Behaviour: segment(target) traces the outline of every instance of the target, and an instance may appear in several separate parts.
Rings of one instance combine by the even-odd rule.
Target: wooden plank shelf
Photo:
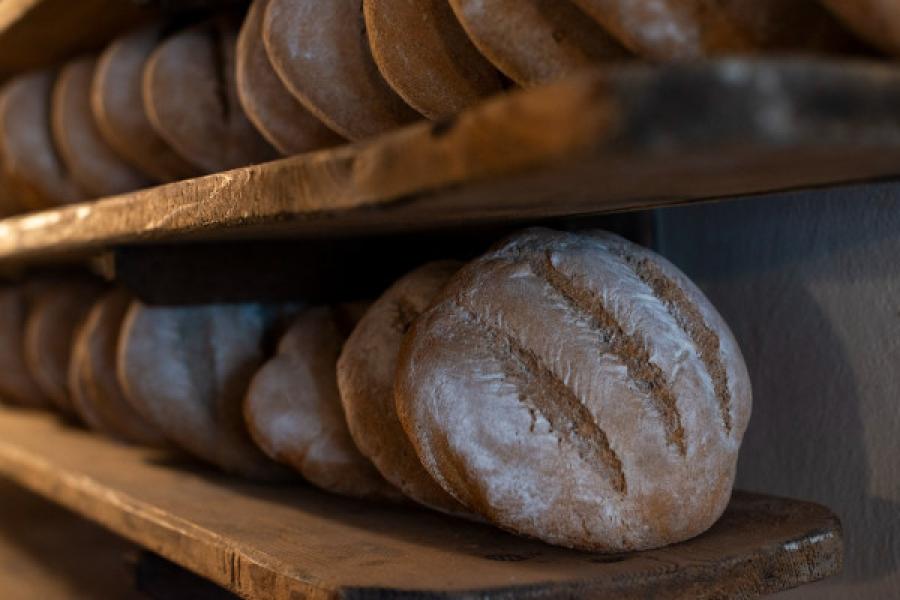
[[[120,445],[65,425],[49,415],[0,409],[0,473],[246,598],[333,598],[508,597],[677,598],[751,597],[808,583],[839,572],[843,555],[839,519],[821,505],[737,492],[723,518],[708,533],[685,543],[654,551],[622,555],[585,554],[522,539],[491,528],[418,509],[379,506],[323,494],[303,485],[265,486],[229,478],[165,453]]]
[[[798,59],[732,60],[657,67],[637,64],[593,70],[565,81],[491,99],[449,121],[419,123],[366,142],[248,167],[85,204],[0,221],[0,263],[17,263],[147,241],[342,235],[420,230],[443,226],[635,210],[701,200],[893,176],[900,173],[900,68],[875,62],[834,62]]]

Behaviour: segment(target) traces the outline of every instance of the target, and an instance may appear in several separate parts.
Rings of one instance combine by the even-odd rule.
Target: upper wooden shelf
[[[690,541],[654,551],[617,555],[585,554],[515,537],[493,528],[410,507],[383,506],[327,495],[304,485],[266,486],[229,478],[162,452],[123,446],[61,424],[49,415],[24,413],[0,409],[0,473],[42,495],[100,523],[119,534],[247,598],[375,598],[476,597],[485,598],[536,597],[647,598],[747,598],[804,584],[837,573],[842,563],[842,538],[839,520],[825,508],[809,503],[737,492],[723,518],[710,531]]]
[[[417,124],[362,143],[295,157],[79,205],[0,221],[0,263],[13,263],[146,241],[328,235],[403,231],[467,223],[632,210],[710,199],[892,176],[900,173],[900,69],[887,63],[733,59],[722,61],[657,67],[637,64],[594,70],[562,82],[492,99],[450,121]]]

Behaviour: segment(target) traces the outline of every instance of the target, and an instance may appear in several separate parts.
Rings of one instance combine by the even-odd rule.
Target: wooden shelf
[[[321,236],[418,230],[440,226],[641,209],[693,201],[892,176],[900,171],[900,69],[886,63],[732,59],[724,61],[659,67],[633,65],[592,71],[563,82],[492,99],[448,122],[417,124],[364,143],[258,165],[85,204],[0,221],[0,263],[14,263],[139,242],[289,236]]]
[[[96,521],[115,532],[247,598],[344,597],[461,597],[466,594],[499,598],[517,594],[603,598],[667,598],[746,597],[783,590],[834,574],[841,568],[842,542],[839,520],[824,507],[808,503],[737,492],[725,516],[711,531],[689,542],[655,551],[615,556],[578,553],[511,536],[498,530],[414,508],[380,507],[324,494],[304,486],[264,486],[228,478],[165,453],[122,446],[60,423],[48,415],[18,412],[0,409],[0,473],[33,490]]]

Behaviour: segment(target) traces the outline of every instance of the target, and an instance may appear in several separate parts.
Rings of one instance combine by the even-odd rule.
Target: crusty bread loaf
[[[35,283],[0,286],[0,363],[0,400],[21,406],[39,408],[48,408],[51,404],[35,381],[26,364],[24,353],[25,326],[30,305],[33,300]]]
[[[751,404],[750,383],[739,348],[724,321],[696,287],[667,260],[611,234],[581,235],[534,229],[512,237],[459,272],[444,289],[437,303],[416,321],[402,348],[396,383],[397,413],[426,470],[462,503],[503,528],[560,545],[595,551],[644,550],[684,540],[705,531],[719,518],[730,497],[739,446],[748,421]]]
[[[74,343],[69,368],[69,386],[75,411],[88,426],[98,431],[127,442],[151,446],[165,446],[164,439],[155,427],[137,413],[124,396],[116,374],[116,358],[119,334],[124,317],[132,302],[131,296],[124,289],[116,288],[101,296],[91,309],[79,330]]]
[[[70,357],[76,333],[96,300],[103,292],[103,286],[96,280],[85,277],[62,277],[57,279],[49,280],[37,290],[26,321],[24,344],[26,363],[32,376],[47,398],[65,415],[76,416],[68,388],[68,374]]]
[[[597,63],[625,58],[627,53],[622,46],[603,29],[568,0],[449,0],[450,5],[472,42],[498,69],[520,85],[533,85],[558,79],[580,68]]]
[[[119,194],[146,187],[151,183],[146,178],[122,158],[106,143],[97,126],[90,105],[90,96],[96,61],[94,56],[86,56],[67,63],[60,71],[53,90],[51,117],[53,136],[61,157],[68,171],[80,187],[92,196],[99,197]]]
[[[415,120],[418,116],[390,87],[380,74],[372,58],[366,33],[361,0],[341,0],[326,2],[315,0],[270,0],[264,18],[263,37],[272,65],[287,88],[303,105],[332,129],[350,140],[363,139]]]
[[[143,87],[144,104],[150,121],[157,133],[181,156],[204,171],[217,172],[275,159],[278,154],[249,122],[240,105],[235,82],[235,49],[239,23],[232,14],[223,15],[175,34],[162,42],[147,61],[144,72]]]
[[[156,307],[134,302],[126,315],[120,335],[117,362],[118,377],[126,397],[138,413],[157,427],[164,436],[190,453],[226,471],[261,480],[281,480],[289,478],[289,472],[267,458],[253,443],[248,434],[242,415],[242,403],[248,383],[265,358],[263,343],[277,313],[261,305],[212,305],[181,307]]]
[[[60,159],[52,138],[50,120],[51,92],[56,73],[52,71],[39,71],[19,76],[6,83],[0,92],[0,156],[7,180],[11,182],[24,208],[37,209],[77,202],[85,197],[65,168]]]
[[[894,55],[900,54],[900,4],[894,0],[823,0],[824,4],[829,8],[849,27],[864,40]]]
[[[428,118],[437,119],[449,117],[472,105],[484,97],[502,91],[503,81],[499,74],[470,42],[446,0],[364,0],[365,23],[374,60],[385,79],[407,103]]]
[[[103,51],[98,60],[91,90],[91,106],[98,127],[106,142],[121,156],[149,177],[159,182],[167,182],[192,177],[198,174],[199,170],[171,149],[152,127],[145,110],[142,89],[144,67],[152,52],[162,40],[162,25],[152,24],[129,33],[115,40]]]
[[[779,50],[834,51],[847,49],[851,46],[848,36],[815,0],[572,0],[605,27],[627,47],[639,55],[658,60],[680,60],[727,54],[754,54],[764,50]]]
[[[285,156],[336,145],[343,139],[309,112],[286,88],[275,72],[268,57],[262,38],[263,16],[270,0],[255,0],[248,11],[238,38],[236,56],[236,82],[239,100],[247,116],[265,138]]]
[[[254,440],[269,456],[297,470],[311,483],[323,489],[343,495],[384,500],[399,500],[403,496],[382,478],[374,467],[357,449],[349,433],[341,405],[336,380],[336,363],[344,340],[358,317],[343,307],[315,307],[305,311],[296,318],[280,341],[277,355],[267,362],[255,376],[247,394],[244,410],[247,423]]]
[[[408,497],[424,505],[450,513],[463,513],[467,510],[440,487],[422,466],[397,417],[394,400],[394,380],[401,341],[412,323],[428,306],[450,277],[461,265],[453,260],[426,264],[406,275],[389,288],[368,310],[346,341],[337,364],[338,386],[349,431],[359,451],[372,462],[385,479],[397,487]]]

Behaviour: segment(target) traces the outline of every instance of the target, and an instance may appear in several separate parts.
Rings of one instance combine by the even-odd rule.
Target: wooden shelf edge
[[[709,533],[682,544],[649,552],[613,556],[579,553],[511,536],[494,529],[411,508],[381,507],[326,495],[301,485],[281,487],[256,485],[215,474],[162,453],[122,446],[64,425],[47,415],[0,410],[0,474],[109,528],[120,535],[247,598],[469,597],[502,598],[523,594],[533,597],[643,598],[651,592],[658,598],[746,597],[783,590],[829,576],[841,570],[842,539],[839,521],[829,510],[815,504],[737,492],[725,516]]]
[[[0,263],[12,264],[124,244],[152,241],[288,236],[320,236],[417,230],[448,225],[643,209],[701,200],[888,177],[900,174],[900,68],[880,63],[789,59],[735,60],[664,66],[632,65],[593,70],[559,83],[493,98],[447,122],[416,124],[363,143],[294,157],[88,203],[0,220]]]

